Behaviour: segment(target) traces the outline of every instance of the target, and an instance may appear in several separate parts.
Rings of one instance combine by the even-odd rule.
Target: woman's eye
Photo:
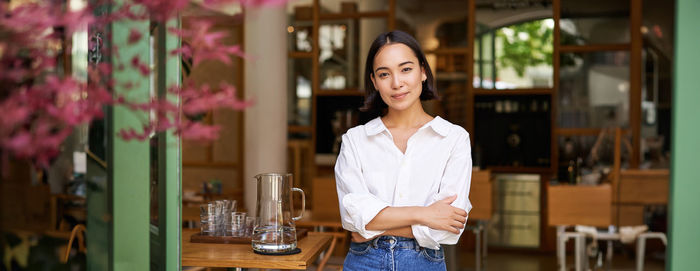
[[[390,75],[387,73],[380,73],[379,76],[381,78],[385,78]]]
[[[408,67],[404,68],[403,67],[402,72],[408,72],[412,70],[412,68]]]

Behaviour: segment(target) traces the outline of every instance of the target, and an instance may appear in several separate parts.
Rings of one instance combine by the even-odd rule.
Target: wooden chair
[[[598,227],[643,225],[644,206],[649,205],[664,205],[668,203],[669,179],[669,170],[655,170],[621,169],[621,162],[622,130],[617,128],[615,134],[614,160],[611,183],[595,186],[571,186],[567,185],[547,186],[548,225],[557,227],[557,255],[559,259],[561,269],[565,268],[565,253],[564,246],[568,238],[576,238],[576,269],[585,268],[587,261],[581,262],[580,258],[585,256],[583,245],[585,238],[582,233],[566,232],[566,227],[572,225],[584,225]],[[661,239],[665,243],[666,237],[664,233],[648,232],[640,235],[637,239],[637,270],[641,270],[643,266],[644,249],[646,239],[655,238]],[[608,240],[609,249],[613,240],[620,240],[620,234],[616,232],[598,233],[598,240]],[[612,258],[612,248],[608,250],[608,263]]]
[[[645,206],[654,205],[667,205],[669,196],[670,174],[668,169],[647,169],[643,170],[635,169],[627,169],[625,170],[620,170],[614,183],[613,205],[614,203],[613,213],[614,223],[619,226],[627,226],[640,225],[644,223],[643,219]]]
[[[287,140],[288,158],[289,163],[288,167],[291,171],[294,177],[294,187],[306,187],[306,181],[316,175],[314,171],[315,166],[313,161],[314,157],[311,147],[313,143],[309,140],[302,140],[296,139],[296,140]]]
[[[652,205],[668,205],[670,178],[670,173],[668,169],[621,169],[622,130],[618,127],[615,131],[615,138],[614,161],[612,174],[613,202],[613,221],[618,227],[623,226],[639,225],[644,223],[643,218],[643,214],[645,206]]]
[[[70,224],[64,219],[67,216],[73,217],[78,221],[86,221],[87,212],[85,207],[86,201],[85,197],[67,194],[52,194],[50,197],[50,223],[53,229],[60,231],[70,231]]]
[[[487,235],[488,221],[492,218],[493,212],[493,189],[492,176],[490,170],[476,170],[472,172],[471,185],[469,196],[470,201],[473,207],[468,216],[468,221],[476,221],[476,225],[467,225],[467,229],[471,230],[475,236],[475,270],[481,270],[483,260],[487,255]],[[456,259],[456,252],[454,248],[448,246],[447,254],[449,253],[448,258]],[[448,269],[457,269],[456,261],[450,261]]]
[[[311,211],[308,216],[305,214],[304,218],[296,222],[296,225],[300,227],[310,227],[314,230],[308,234],[321,234],[333,236],[331,245],[319,262],[318,270],[322,270],[326,266],[328,261],[338,245],[336,243],[341,242],[343,249],[349,240],[349,233],[342,228],[339,208],[339,204],[334,177],[317,177],[312,179],[312,190]],[[342,270],[342,265],[337,267]]]
[[[566,232],[567,227],[573,225],[584,225],[600,227],[608,227],[612,222],[612,190],[610,184],[605,184],[596,186],[547,185],[547,225],[557,227],[557,254],[560,270],[566,270],[565,245],[568,239],[574,238],[576,242],[575,247],[575,265],[577,271],[585,268],[584,235],[576,232]]]
[[[335,249],[337,243],[339,239],[341,240],[347,236],[343,233],[337,232],[309,232],[308,235],[327,235],[332,236],[332,240],[330,245],[322,257],[317,267],[317,271],[323,271],[326,266]],[[338,270],[342,270],[342,265],[338,266],[333,266]]]
[[[615,133],[615,148],[613,174],[612,182],[613,186],[613,218],[614,222],[618,227],[627,226],[644,225],[644,208],[651,205],[668,205],[670,182],[670,173],[668,169],[621,169],[621,140],[622,132],[618,127]],[[646,244],[646,240],[651,239],[660,239],[664,245],[667,245],[667,238],[665,233],[661,232],[646,232],[639,235],[637,241],[636,270],[643,271]]]
[[[77,238],[78,240],[79,252],[86,253],[86,249],[84,237],[86,229],[83,224],[78,224],[72,229],[70,237],[67,245],[65,251],[64,256],[61,260],[62,263],[67,263],[69,258],[73,242]]]

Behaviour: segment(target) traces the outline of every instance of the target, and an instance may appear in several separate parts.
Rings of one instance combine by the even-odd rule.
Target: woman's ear
[[[425,72],[425,69],[422,65],[421,67],[421,81],[425,82],[427,80],[427,76]]]

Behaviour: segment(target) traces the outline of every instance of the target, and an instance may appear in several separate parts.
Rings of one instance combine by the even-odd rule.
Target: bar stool
[[[547,193],[547,215],[548,225],[557,227],[557,254],[559,265],[559,270],[566,271],[566,264],[565,245],[568,240],[572,238],[576,240],[575,251],[575,267],[577,271],[586,270],[587,260],[585,260],[585,234],[578,232],[570,232],[566,231],[567,227],[571,225],[586,225],[596,227],[607,227],[612,224],[611,206],[612,198],[611,186],[608,184],[594,186],[554,185],[546,185]]]
[[[666,234],[659,232],[647,232],[640,234],[637,238],[637,244],[636,267],[636,271],[642,271],[644,266],[644,258],[645,254],[646,240],[655,238],[661,240],[666,247],[667,245],[667,239]]]
[[[475,236],[475,270],[479,271],[485,268],[488,244],[487,239],[487,231],[489,223],[493,213],[493,201],[492,194],[493,188],[490,170],[474,170],[472,173],[472,180],[469,198],[473,207],[469,213],[468,220],[477,222],[476,223],[465,227],[465,231],[470,230]],[[448,270],[456,270],[456,260],[449,262]],[[448,259],[456,259],[456,255],[450,255],[448,250]]]

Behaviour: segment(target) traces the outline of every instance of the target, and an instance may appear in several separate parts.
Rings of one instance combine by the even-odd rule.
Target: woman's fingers
[[[460,227],[456,227],[452,226],[450,232],[451,232],[455,234],[459,234],[461,229],[461,225]]]
[[[465,217],[469,214],[463,209],[455,207],[453,207],[453,211],[458,215]]]
[[[453,219],[459,222],[459,223],[464,224],[466,223],[466,217],[458,215],[454,215],[456,216],[453,216]]]

